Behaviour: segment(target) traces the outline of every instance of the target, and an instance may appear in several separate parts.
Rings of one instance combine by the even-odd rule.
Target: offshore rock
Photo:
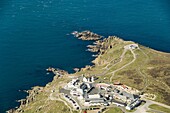
[[[81,31],[83,32],[74,31],[72,34],[79,39],[84,40],[98,40],[102,38],[103,37],[99,35],[90,31]]]
[[[48,72],[52,72],[53,73],[59,77],[63,76],[68,74],[68,72],[64,70],[56,69],[57,68],[48,67],[50,68],[46,69]]]

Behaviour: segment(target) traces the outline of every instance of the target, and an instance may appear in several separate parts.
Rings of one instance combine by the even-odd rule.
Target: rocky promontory
[[[93,65],[87,65],[83,68],[74,68],[75,73],[70,74],[66,71],[50,67],[46,70],[55,74],[53,81],[49,83],[44,87],[35,87],[26,92],[29,94],[26,98],[19,101],[21,103],[20,106],[15,109],[12,109],[7,112],[12,113],[24,113],[22,112],[31,113],[39,112],[42,113],[66,113],[73,112],[77,113],[81,110],[75,111],[67,104],[59,93],[60,89],[73,78],[78,76],[85,75],[89,76],[93,75],[98,77],[98,82],[104,82],[113,84],[114,82],[118,81],[131,87],[137,89],[143,93],[147,93],[155,96],[154,100],[165,104],[169,105],[170,101],[169,96],[170,98],[170,89],[169,91],[170,86],[169,82],[170,78],[168,75],[170,75],[169,71],[170,67],[170,63],[169,58],[170,58],[170,54],[165,54],[140,45],[139,44],[139,49],[130,49],[124,48],[135,44],[135,42],[129,41],[125,41],[120,38],[116,36],[110,36],[106,38],[94,33],[89,31],[78,32],[77,31],[72,33],[75,37],[77,37],[82,40],[94,40],[93,44],[87,46],[88,50],[96,53],[96,58],[92,61]]]
[[[115,36],[110,36],[107,38],[102,39],[104,40],[98,40],[93,43],[93,45],[88,45],[87,48],[88,46],[88,51],[93,52],[98,52],[100,54],[104,54],[108,49],[112,49],[114,45],[118,43],[123,42],[123,40]],[[114,43],[113,41],[114,39]]]
[[[81,31],[83,32],[74,31],[72,34],[79,39],[86,40],[98,40],[102,38],[103,37],[99,35],[90,31]]]

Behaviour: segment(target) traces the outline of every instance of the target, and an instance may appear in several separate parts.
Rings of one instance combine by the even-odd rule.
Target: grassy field
[[[170,113],[170,109],[164,107],[154,104],[153,104],[148,107],[154,110],[162,111],[166,113]]]
[[[104,113],[123,113],[121,109],[116,107],[115,108],[111,108]]]

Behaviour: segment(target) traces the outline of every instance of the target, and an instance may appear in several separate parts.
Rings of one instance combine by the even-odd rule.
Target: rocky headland
[[[77,113],[80,111],[72,111],[70,107],[62,100],[59,94],[59,89],[70,80],[70,79],[83,74],[86,75],[94,75],[98,77],[99,82],[103,81],[107,82],[112,83],[116,81],[120,81],[122,83],[137,89],[140,91],[141,95],[144,94],[154,95],[154,98],[152,100],[163,103],[169,105],[170,101],[170,59],[170,53],[165,54],[140,45],[138,49],[126,49],[127,45],[132,44],[137,44],[131,41],[125,41],[120,38],[116,36],[110,36],[105,38],[95,33],[89,31],[77,32],[77,31],[72,33],[76,38],[83,40],[94,40],[93,44],[87,46],[89,51],[93,52],[97,52],[97,57],[92,61],[93,65],[90,66],[88,65],[83,68],[79,69],[80,68],[74,68],[75,72],[76,73],[70,74],[63,70],[59,70],[54,68],[49,68],[47,69],[55,74],[53,81],[49,83],[44,87],[37,86],[26,92],[29,94],[26,98],[19,101],[22,104],[18,108],[9,110],[8,113],[15,113],[32,112],[45,113],[43,112],[49,113],[53,112],[58,113],[66,113],[73,112]],[[58,75],[62,75],[62,77],[58,78]]]
[[[97,34],[87,30],[88,31],[77,32],[79,31],[74,31],[72,34],[79,39],[84,40],[98,40],[102,38],[103,37]]]

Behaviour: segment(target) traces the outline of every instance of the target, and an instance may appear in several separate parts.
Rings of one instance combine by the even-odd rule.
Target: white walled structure
[[[96,98],[100,98],[100,95],[98,94],[92,94],[94,95],[89,95],[87,96],[91,99]]]
[[[91,80],[92,84],[94,81],[94,77],[92,75]]]
[[[83,77],[83,82],[88,82],[87,78],[85,77]]]
[[[92,76],[93,77],[90,77],[86,78],[88,77],[83,77],[83,82],[93,83],[94,81],[94,77]]]
[[[68,83],[65,87],[61,89],[61,93],[63,93],[66,95],[66,99],[68,97],[75,99],[74,101],[79,103],[80,105],[89,106],[99,105],[103,105],[107,106],[111,104],[114,104],[118,106],[126,106],[126,109],[132,109],[139,103],[141,102],[137,98],[136,101],[132,101],[134,100],[134,96],[132,93],[126,91],[131,88],[124,85],[116,85],[104,83],[94,83],[94,78],[93,76],[89,77],[80,76],[79,78],[73,79],[69,82]],[[68,98],[67,100],[71,102]],[[117,99],[119,101],[114,101]],[[128,106],[125,105],[129,104],[128,105]],[[136,99],[136,95],[135,97]]]

